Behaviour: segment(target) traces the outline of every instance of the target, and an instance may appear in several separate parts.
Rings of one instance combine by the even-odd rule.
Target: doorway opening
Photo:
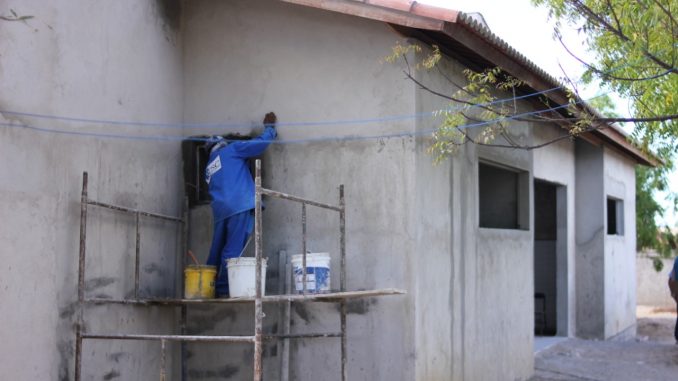
[[[567,248],[567,191],[565,186],[541,180],[535,180],[534,185],[534,292],[534,330],[535,336],[567,336],[568,318],[568,288],[567,271],[568,267]]]

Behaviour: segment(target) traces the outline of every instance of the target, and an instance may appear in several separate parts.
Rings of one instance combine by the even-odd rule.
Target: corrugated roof
[[[406,0],[280,0],[285,2],[342,13],[389,23],[399,32],[422,40],[427,43],[434,43],[440,46],[443,52],[470,64],[499,66],[511,75],[523,81],[534,91],[542,91],[559,88],[545,95],[554,102],[561,105],[567,104],[568,100],[562,83],[557,80],[472,17],[462,12]],[[626,135],[610,123],[607,128],[600,129],[586,134],[589,140],[601,141],[615,147],[642,164],[654,166],[658,164],[654,158],[647,155],[626,139]],[[596,111],[578,99],[586,110],[598,115]]]

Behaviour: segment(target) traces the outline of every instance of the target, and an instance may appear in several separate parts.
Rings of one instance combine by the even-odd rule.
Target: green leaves
[[[534,4],[547,6],[553,18],[564,24],[583,31],[585,42],[596,58],[596,62],[592,62],[583,77],[584,81],[606,86],[633,101],[632,115],[637,118],[677,114],[678,104],[675,98],[678,91],[678,23],[674,15],[678,9],[678,0],[533,0]],[[664,145],[675,145],[678,140],[678,128],[675,119],[661,122],[635,124],[633,136],[643,147],[654,147]]]
[[[463,70],[468,82],[450,97],[455,100],[450,104],[450,109],[441,114],[445,117],[440,126],[433,134],[433,142],[427,151],[434,156],[434,162],[438,163],[457,153],[460,147],[469,142],[477,144],[490,145],[498,136],[507,135],[506,122],[516,110],[509,108],[515,105],[504,100],[499,101],[495,95],[500,91],[510,91],[523,84],[519,80],[504,73],[498,66],[481,72],[475,72],[469,69]],[[469,123],[481,128],[475,137],[465,129]]]
[[[556,20],[560,28],[568,26],[583,32],[584,41],[595,57],[595,62],[588,63],[588,69],[583,77],[584,81],[606,87],[631,100],[632,106],[631,112],[636,119],[678,114],[678,23],[674,15],[678,13],[678,0],[533,0],[534,4],[547,6],[551,17]],[[639,146],[647,152],[651,150],[667,164],[659,168],[637,167],[636,172],[636,212],[637,244],[638,250],[653,248],[664,256],[674,255],[676,247],[676,238],[668,227],[659,227],[655,220],[663,214],[663,208],[656,199],[656,191],[667,191],[668,187],[666,174],[671,170],[678,142],[678,124],[674,118],[663,121],[635,123],[631,138]],[[678,196],[670,192],[668,197],[675,207]],[[595,106],[610,110],[611,103],[602,103]]]

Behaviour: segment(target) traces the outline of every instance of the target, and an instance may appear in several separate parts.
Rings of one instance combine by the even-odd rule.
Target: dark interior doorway
[[[566,290],[560,289],[568,285],[562,283],[566,276],[567,258],[565,241],[567,236],[565,187],[545,181],[535,180],[534,187],[534,280],[535,336],[556,336],[561,330],[559,326],[559,319],[562,323],[563,312],[559,309],[566,308]]]

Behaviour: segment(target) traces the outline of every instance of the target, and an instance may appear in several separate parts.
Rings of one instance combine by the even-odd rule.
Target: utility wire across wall
[[[126,121],[84,118],[50,115],[35,113],[23,112],[8,110],[0,110],[0,114],[65,121],[88,123],[117,125],[130,126],[142,126],[164,128],[222,128],[226,129],[249,128],[253,125],[244,123],[229,124],[219,123],[173,123],[151,122]],[[277,124],[280,126],[309,126],[330,125],[353,124],[362,124],[393,121],[405,119],[412,119],[419,118],[423,116],[432,116],[440,111],[433,111],[414,114],[380,118],[348,120],[307,122],[285,123]],[[471,107],[485,107],[506,102],[510,102],[548,93],[561,89],[565,89],[564,84],[556,87],[536,92],[505,98],[482,104],[474,105]],[[609,74],[637,63],[648,60],[645,56],[634,62],[629,62],[600,73],[602,74]],[[583,79],[571,82],[572,84],[583,83]]]
[[[22,129],[26,129],[40,132],[58,134],[90,137],[148,141],[182,141],[186,140],[202,142],[208,141],[210,137],[195,137],[168,135],[142,136],[113,134],[63,130],[53,129],[35,126],[27,124],[0,123],[0,126]],[[369,136],[357,136],[351,135],[298,139],[276,140],[265,141],[274,144],[293,144],[332,141],[345,141],[366,140],[407,137],[430,134],[434,133],[438,128],[424,130]],[[464,129],[476,128],[504,121],[517,119],[532,115],[536,115],[570,107],[573,104],[584,104],[585,102],[608,94],[609,92],[597,95],[586,100],[577,101],[570,104],[562,105],[546,109],[522,113],[486,121],[471,123],[458,127]],[[437,115],[446,110],[431,112]],[[277,126],[283,126],[281,123]]]
[[[215,129],[240,129],[254,127],[251,123],[224,124],[220,123],[170,123],[123,121],[84,118],[61,116],[6,110],[0,110],[0,114],[52,120],[134,127]],[[0,123],[2,127],[27,129],[40,132],[58,134],[102,138],[155,141],[181,141],[185,140],[202,141],[207,141],[209,138],[163,135],[153,135],[147,136],[86,132],[54,129],[19,123]],[[459,110],[460,106],[440,110],[404,115],[366,119],[305,122],[277,123],[277,127],[293,127],[339,125],[357,125],[381,123],[435,117],[447,112],[453,112]],[[344,141],[391,138],[414,136],[434,133],[437,129],[369,136],[343,136],[281,140],[270,141],[275,144],[288,144],[323,141]],[[482,108],[506,102],[511,102],[549,93],[561,89],[565,89],[564,85],[527,94],[494,100],[495,101],[469,106],[473,108]],[[504,117],[488,121],[473,123],[462,126],[460,128],[473,128],[531,115],[544,113],[568,107],[568,104],[546,109]],[[623,65],[607,70],[608,74],[632,65],[628,62]],[[591,100],[609,94],[611,91],[587,99]],[[579,100],[573,104],[582,104],[587,101]],[[574,83],[579,83],[584,80],[580,79]]]
[[[254,125],[250,123],[236,123],[232,124],[216,123],[171,123],[149,122],[119,121],[57,116],[6,110],[0,110],[0,114],[52,120],[99,124],[115,125],[133,127],[176,128],[180,129],[191,128],[200,129],[198,128],[211,129],[217,128],[222,129],[235,129],[250,128]],[[435,116],[443,112],[450,111],[457,111],[453,108],[439,110],[405,115],[400,115],[378,118],[356,119],[328,121],[295,122],[281,123],[277,123],[277,126],[286,127],[301,127],[308,126],[366,124],[389,122],[404,120],[417,119],[425,117]],[[471,108],[484,107],[488,107],[499,103],[510,102],[544,94],[560,89],[562,86],[537,92],[514,97],[498,99],[494,101],[471,106]]]

